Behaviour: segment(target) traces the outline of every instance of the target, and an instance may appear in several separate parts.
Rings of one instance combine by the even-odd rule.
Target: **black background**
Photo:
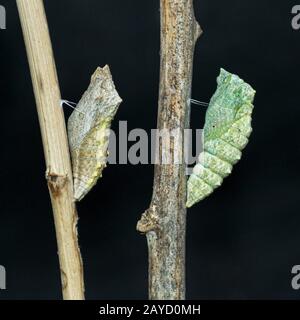
[[[195,14],[204,31],[196,46],[194,66],[193,98],[208,102],[216,87],[216,80],[220,66],[241,76],[257,90],[253,120],[253,133],[242,160],[235,167],[233,172],[211,196],[189,210],[187,240],[187,299],[243,299],[300,298],[300,293],[291,288],[291,267],[300,263],[299,144],[299,74],[300,32],[291,28],[291,9],[295,2],[267,0],[231,0],[225,1],[195,0]],[[15,1],[0,1],[7,9],[7,30],[0,30],[0,64],[1,116],[0,135],[1,139],[0,176],[0,263],[7,269],[7,290],[0,292],[0,299],[61,299],[61,291],[55,234],[48,192],[44,178],[45,165],[29,71]],[[143,128],[149,131],[156,126],[159,68],[159,0],[45,1],[45,2],[63,99],[78,101],[89,82],[90,75],[98,65],[110,64],[116,86],[123,100],[113,126],[118,129],[118,120],[128,120],[128,128]],[[111,165],[105,171],[103,177],[87,197],[78,205],[80,242],[84,265],[87,299],[147,299],[147,249],[145,237],[135,231],[136,222],[149,204],[152,191],[153,165]],[[192,112],[192,128],[199,128],[203,125],[205,109],[194,106]],[[72,111],[66,107],[65,113],[68,117]]]

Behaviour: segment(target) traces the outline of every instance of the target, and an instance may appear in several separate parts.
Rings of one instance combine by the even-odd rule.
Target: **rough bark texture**
[[[149,209],[143,214],[141,219],[138,223],[137,228],[142,234],[146,232],[149,252],[149,299],[185,299],[185,241],[186,219],[186,181],[183,146],[182,142],[177,150],[174,150],[174,144],[170,143],[170,150],[163,150],[169,146],[161,144],[158,149],[160,160],[164,154],[171,152],[180,156],[182,164],[159,164],[155,166],[153,195]],[[184,129],[189,127],[189,103],[191,88],[194,47],[196,41],[201,33],[201,29],[195,19],[192,0],[160,0],[161,20],[161,63],[158,120],[158,129],[180,130],[182,134]]]
[[[42,137],[47,169],[46,176],[52,203],[57,239],[60,264],[63,298],[69,300],[77,300],[84,299],[84,288],[82,264],[77,237],[77,215],[75,205],[73,198],[73,182],[67,137],[64,117],[62,109],[60,106],[60,93],[47,22],[45,14],[42,0],[17,0],[18,8],[24,36],[31,73]]]

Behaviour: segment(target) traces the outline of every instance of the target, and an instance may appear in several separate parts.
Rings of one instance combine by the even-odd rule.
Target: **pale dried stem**
[[[79,300],[84,299],[84,287],[82,262],[77,237],[77,216],[75,204],[73,200],[73,182],[68,144],[64,117],[62,108],[60,106],[60,93],[56,70],[44,7],[42,0],[17,0],[17,4],[23,32],[31,74],[43,143],[45,157],[47,170],[46,176],[52,203],[60,264],[63,298],[67,300]]]

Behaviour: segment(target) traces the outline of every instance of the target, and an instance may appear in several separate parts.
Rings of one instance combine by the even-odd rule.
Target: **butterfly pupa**
[[[87,90],[84,94],[74,110],[68,120],[68,133],[71,156],[74,181],[74,199],[79,202],[91,189],[96,183],[106,165],[107,153],[109,138],[109,130],[112,121],[122,100],[115,88],[110,71],[109,66],[102,68],[98,67],[92,76],[90,84]]]
[[[233,165],[240,160],[242,151],[248,143],[248,139],[252,131],[251,124],[251,120],[255,91],[252,87],[237,76],[222,69],[217,80],[217,90],[211,99],[206,113],[205,122],[203,133],[203,150],[199,156],[198,162],[194,168],[192,173],[187,182],[187,201],[186,206],[190,207],[194,204],[200,201],[212,193],[214,189],[221,185],[224,178],[231,173]]]

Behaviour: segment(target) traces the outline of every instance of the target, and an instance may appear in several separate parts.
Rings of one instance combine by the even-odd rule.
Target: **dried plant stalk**
[[[47,169],[46,174],[53,210],[56,232],[62,284],[63,298],[67,300],[79,300],[84,299],[84,287],[82,262],[77,237],[77,215],[75,205],[73,198],[73,181],[65,122],[63,112],[60,103],[61,99],[56,70],[48,28],[46,17],[42,0],[17,0],[17,4],[27,51],[40,125]]]

